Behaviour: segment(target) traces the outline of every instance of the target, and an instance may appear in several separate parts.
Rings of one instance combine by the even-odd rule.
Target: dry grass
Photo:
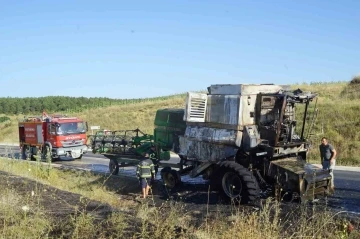
[[[172,238],[217,238],[221,239],[244,238],[256,239],[271,238],[354,238],[359,235],[354,233],[348,234],[347,228],[348,222],[342,219],[338,219],[335,214],[324,208],[309,207],[305,205],[292,206],[290,211],[289,205],[285,207],[269,198],[259,210],[245,210],[241,207],[233,205],[228,206],[233,208],[231,215],[225,214],[221,211],[210,214],[205,218],[191,216],[190,212],[185,211],[184,204],[170,201],[159,207],[153,207],[146,203],[134,205],[127,204],[127,209],[131,208],[134,213],[123,213],[115,208],[125,208],[113,200],[114,194],[103,186],[99,177],[91,174],[65,172],[45,166],[35,165],[25,161],[18,161],[2,159],[0,163],[0,170],[23,176],[54,187],[96,199],[103,203],[108,203],[114,206],[114,211],[104,218],[97,218],[87,211],[78,210],[76,214],[71,214],[67,217],[63,217],[59,220],[46,213],[38,196],[47,193],[43,190],[35,190],[35,196],[30,193],[20,195],[17,191],[20,188],[11,188],[9,182],[14,177],[10,175],[5,179],[1,181],[0,188],[2,194],[0,198],[0,238],[159,238],[163,239]]]

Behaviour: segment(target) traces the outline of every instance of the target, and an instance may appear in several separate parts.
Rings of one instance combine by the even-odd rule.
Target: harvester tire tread
[[[180,173],[173,169],[169,168],[171,167],[166,167],[161,170],[161,176],[164,186],[168,188],[168,189],[172,189],[180,185],[181,183],[181,178]]]
[[[222,178],[226,172],[233,172],[237,174],[240,178],[242,182],[241,203],[246,204],[254,201],[258,199],[260,195],[260,191],[258,183],[254,175],[248,169],[241,165],[235,162],[231,161],[224,161],[219,164],[219,169],[221,172],[219,179],[222,180]]]

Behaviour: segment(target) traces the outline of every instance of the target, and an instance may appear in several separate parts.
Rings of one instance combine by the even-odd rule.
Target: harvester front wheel
[[[176,170],[169,168],[171,167],[166,167],[161,170],[161,177],[165,187],[169,189],[173,189],[174,188],[179,184],[181,183],[181,178],[179,174]]]
[[[235,162],[231,161],[226,162],[222,162],[219,166],[220,166],[219,170],[221,171],[221,178],[220,176],[222,189],[224,193],[229,199],[238,201],[245,204],[256,200],[260,195],[260,191],[259,186],[255,177],[250,171],[243,166]]]
[[[114,159],[110,159],[109,166],[109,170],[112,175],[117,175],[119,172],[119,166],[118,161]]]

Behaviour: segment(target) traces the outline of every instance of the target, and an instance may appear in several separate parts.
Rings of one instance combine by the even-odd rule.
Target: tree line
[[[182,94],[176,94],[178,95],[165,96],[150,98],[124,99],[115,99],[103,97],[78,97],[58,96],[36,97],[17,98],[15,97],[0,97],[0,114],[19,114],[40,113],[44,111],[49,113],[69,111],[82,109],[83,110],[93,108],[103,107],[108,106],[135,103],[140,103],[150,101],[165,100],[169,98],[184,95]]]

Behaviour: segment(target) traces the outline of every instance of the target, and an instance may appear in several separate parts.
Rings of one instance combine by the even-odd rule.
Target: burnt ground
[[[217,192],[209,191],[207,184],[188,184],[184,183],[178,187],[176,191],[167,192],[160,181],[156,181],[153,186],[153,196],[146,200],[140,199],[140,187],[136,178],[125,176],[112,176],[106,179],[105,187],[109,190],[114,192],[118,195],[120,200],[136,202],[140,205],[145,203],[152,207],[160,208],[165,210],[175,204],[181,207],[182,212],[188,214],[192,219],[194,226],[199,226],[207,218],[217,218],[220,214],[222,218],[231,220],[231,215],[239,211],[247,213],[260,212],[264,203],[264,199],[260,200],[252,205],[232,205],[227,201]],[[29,179],[13,175],[0,171],[0,189],[13,188],[22,198],[30,198],[33,202],[40,206],[45,213],[49,215],[55,220],[60,219],[66,224],[66,220],[70,220],[69,216],[78,214],[82,212],[90,213],[95,218],[101,220],[106,218],[115,210],[109,205],[86,198],[80,195],[57,189],[48,185],[45,185]],[[295,209],[299,209],[299,203],[283,203],[281,206],[282,217],[291,224],[297,220],[297,214]],[[139,225],[139,221],[135,217],[135,209],[119,212],[126,214],[133,220],[134,230],[137,230],[135,225]],[[104,178],[100,178],[98,182],[91,182],[94,183],[104,183]],[[323,206],[319,205],[316,210],[323,210]],[[289,216],[287,212],[295,212]],[[34,196],[30,196],[32,191],[34,191]],[[54,228],[54,235],[56,235],[56,228]]]
[[[42,210],[53,217],[62,217],[78,213],[84,211],[90,212],[96,218],[103,218],[113,210],[110,206],[105,204],[84,198],[82,195],[60,190],[51,186],[42,184],[33,180],[32,180],[0,171],[0,180],[1,188],[15,189],[16,193],[28,203],[40,205]]]
[[[118,175],[116,176],[112,176],[108,178],[105,184],[108,190],[116,192],[119,196],[120,199],[127,200],[133,200],[139,203],[143,203],[144,201],[150,205],[157,207],[161,207],[165,204],[169,202],[181,205],[188,212],[195,215],[200,219],[201,217],[205,218],[210,212],[219,212],[230,215],[234,212],[234,208],[229,206],[229,202],[216,191],[209,191],[208,184],[198,183],[183,183],[177,186],[175,190],[169,190],[165,188],[160,180],[155,181],[152,186],[152,194],[147,200],[139,199],[141,191],[138,180],[134,177]],[[241,205],[242,210],[256,211],[260,208],[257,201],[256,204],[246,205]]]
[[[179,187],[178,191],[166,193],[163,189],[160,182],[155,182],[153,186],[153,195],[146,200],[139,199],[141,189],[136,178],[124,176],[112,176],[106,179],[105,187],[110,191],[116,192],[120,200],[132,202],[135,206],[125,211],[119,211],[106,204],[86,198],[81,195],[58,189],[54,187],[37,182],[37,181],[0,171],[0,191],[11,189],[25,202],[20,205],[29,205],[30,209],[36,208],[43,212],[55,221],[61,222],[53,233],[56,236],[60,231],[63,225],[71,223],[72,218],[84,212],[88,213],[96,219],[100,221],[109,217],[114,211],[125,214],[126,218],[131,218],[133,226],[140,222],[136,219],[136,205],[148,204],[151,207],[156,207],[165,210],[169,209],[176,204],[182,210],[195,218],[194,222],[201,223],[205,217],[213,212],[218,211],[225,212],[228,204],[220,205],[216,193],[213,192],[209,194],[206,191],[205,185],[184,185]],[[94,181],[90,184],[103,184],[105,178],[99,178],[99,181]],[[208,204],[207,198],[210,199]]]

